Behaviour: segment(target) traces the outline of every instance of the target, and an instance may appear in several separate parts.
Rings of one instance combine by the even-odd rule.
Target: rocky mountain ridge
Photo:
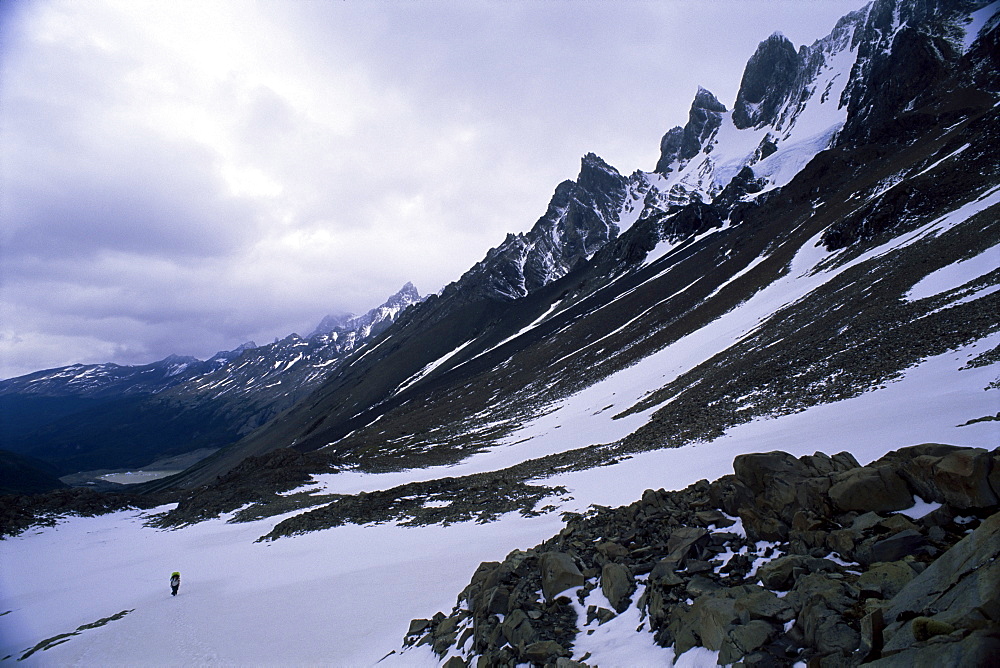
[[[161,536],[233,536],[264,549],[284,572],[336,565],[329,587],[339,597],[345,581],[377,572],[389,593],[359,587],[360,597],[379,596],[374,617],[383,620],[417,589],[427,604],[394,620],[391,646],[378,645],[386,665],[568,665],[630,663],[625,647],[640,646],[658,661],[814,666],[984,664],[998,651],[997,575],[1000,309],[1000,110],[997,3],[880,0],[840,21],[828,38],[796,51],[778,34],[763,42],[732,107],[699,90],[686,126],[669,133],[657,171],[623,175],[594,156],[585,156],[578,179],[560,185],[545,215],[526,234],[512,235],[455,284],[406,311],[351,352],[309,393],[269,422],[175,476],[136,487],[129,497],[71,490],[33,497],[4,497],[1,532],[15,533],[64,512],[99,513],[130,503],[148,508],[177,503],[142,519]],[[289,600],[295,617],[309,598],[280,591],[266,605]],[[395,557],[425,538],[433,545],[417,561]],[[288,337],[286,361],[307,349],[300,337]],[[444,595],[426,585],[445,571],[451,584]],[[314,617],[346,609],[323,598]],[[311,561],[281,561],[284,554],[309,552]],[[492,557],[481,548],[495,540],[504,547]],[[254,393],[224,395],[252,404]]]
[[[855,96],[911,76],[904,38],[885,40],[880,16],[900,14],[910,3],[881,0],[842,19],[829,36],[792,54],[783,36],[768,38],[748,65],[739,106],[757,124],[740,129],[711,92],[699,91],[686,127],[668,132],[659,171],[624,177],[594,156],[585,157],[578,180],[560,185],[549,209],[528,235],[513,235],[461,279],[408,312],[287,414],[172,482],[185,488],[206,484],[244,460],[281,447],[326,452],[333,465],[415,467],[460,460],[469,454],[497,446],[558,403],[678,345],[707,351],[681,374],[644,389],[647,398],[614,405],[616,419],[653,411],[649,419],[614,447],[649,449],[716,437],[737,423],[853,396],[889,381],[925,358],[986,337],[996,329],[994,273],[924,300],[910,298],[911,288],[948,265],[988,255],[997,238],[995,211],[1000,165],[989,147],[996,141],[999,85],[986,63],[995,62],[996,21],[972,17],[993,5],[946,3],[893,30],[915,30],[925,41],[943,39],[968,22],[977,31],[958,60],[943,53],[921,92],[894,98],[893,119],[866,124],[865,136],[847,130],[856,117]],[[741,322],[742,334],[731,339],[708,334],[724,322]],[[876,39],[893,73],[869,66]]]

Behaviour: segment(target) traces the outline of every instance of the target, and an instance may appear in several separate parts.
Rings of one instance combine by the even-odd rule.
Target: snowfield
[[[266,543],[253,542],[287,516],[242,524],[227,524],[223,518],[169,532],[143,527],[144,512],[126,511],[95,518],[68,518],[52,528],[33,529],[20,536],[0,541],[0,609],[0,656],[15,660],[42,641],[127,610],[125,617],[79,633],[22,661],[25,666],[89,665],[372,665],[395,650],[381,665],[436,665],[436,659],[425,646],[398,653],[410,619],[449,611],[481,561],[500,560],[514,548],[527,549],[559,531],[562,525],[557,512],[529,519],[511,514],[492,524],[459,523],[446,527],[346,526]],[[928,359],[886,386],[854,398],[778,418],[757,420],[732,429],[717,441],[636,455],[616,465],[551,477],[545,483],[566,485],[571,495],[558,501],[561,511],[586,509],[590,504],[615,505],[633,502],[648,488],[680,489],[702,478],[712,479],[732,471],[732,459],[740,453],[781,449],[797,455],[848,450],[864,464],[897,447],[931,441],[992,448],[1000,441],[1000,421],[983,421],[959,427],[970,420],[998,412],[1000,388],[986,389],[997,377],[996,365],[963,369],[968,360],[1000,343],[999,333],[964,348]],[[634,620],[616,620],[577,645],[576,657],[590,650],[603,666],[669,663],[673,652],[655,646],[649,633],[636,634]],[[341,474],[324,477],[324,486],[340,491],[384,488],[444,471],[425,470],[372,476]],[[680,657],[679,665],[715,665],[715,653],[693,650]],[[554,449],[568,429],[554,429],[536,438],[542,449]],[[167,581],[174,569],[183,573],[180,594],[171,598]],[[447,470],[449,475],[460,475],[472,460]],[[502,448],[494,453],[494,465],[503,464]]]
[[[122,512],[96,518],[77,518],[0,543],[0,585],[4,593],[0,655],[18,658],[39,642],[129,609],[128,615],[27,658],[21,665],[173,665],[371,665],[399,645],[410,619],[453,607],[455,595],[479,563],[524,544],[538,542],[559,529],[558,517],[551,514],[528,523],[510,517],[489,525],[467,524],[406,529],[390,526],[349,526],[271,543],[253,543],[283,517],[245,524],[228,524],[220,519],[170,532],[143,528],[142,513]],[[171,597],[167,580],[174,569],[183,574],[178,597]]]

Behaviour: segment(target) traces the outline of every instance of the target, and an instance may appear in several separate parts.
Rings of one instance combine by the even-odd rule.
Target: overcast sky
[[[0,378],[78,362],[149,363],[173,353],[203,358],[251,339],[262,344],[295,331],[307,335],[326,313],[364,313],[411,280],[422,294],[435,292],[459,276],[509,233],[526,231],[541,216],[557,183],[577,176],[581,156],[592,150],[625,174],[654,167],[662,134],[683,122],[699,84],[732,106],[746,61],[761,40],[778,29],[800,46],[827,34],[840,16],[865,4],[862,0],[517,1],[196,0],[3,0],[0,14]]]

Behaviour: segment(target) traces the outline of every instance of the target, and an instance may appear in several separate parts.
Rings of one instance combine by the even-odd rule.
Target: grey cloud
[[[557,182],[576,176],[581,155],[593,150],[624,172],[653,168],[662,132],[683,121],[699,83],[731,102],[745,62],[759,41],[777,28],[799,42],[818,36],[857,3],[733,2],[495,2],[463,1],[234,3],[155,5],[184,28],[196,13],[207,29],[249,53],[249,60],[213,61],[213,52],[191,60],[181,39],[125,3],[0,2],[0,138],[4,144],[0,206],[0,376],[76,361],[146,362],[174,353],[207,356],[251,338],[263,342],[296,330],[305,334],[329,311],[372,308],[410,279],[425,293],[456,279],[509,231],[525,231],[542,213]],[[54,39],[37,40],[37,20],[49,11],[65,14]],[[248,179],[243,192],[230,188],[233,169]]]
[[[20,255],[72,255],[82,259],[104,250],[161,256],[186,255],[202,256],[223,254],[250,241],[259,216],[249,202],[227,196],[213,154],[198,145],[143,142],[133,137],[123,145],[97,146],[85,154],[89,160],[64,157],[75,165],[25,165],[26,177],[12,185],[10,210],[4,212],[18,226],[8,240],[7,252],[15,263]]]

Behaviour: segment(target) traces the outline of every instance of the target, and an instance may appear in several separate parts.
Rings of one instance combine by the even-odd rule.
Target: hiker
[[[179,588],[180,582],[180,572],[173,572],[170,579],[170,584],[173,597],[176,596]]]

